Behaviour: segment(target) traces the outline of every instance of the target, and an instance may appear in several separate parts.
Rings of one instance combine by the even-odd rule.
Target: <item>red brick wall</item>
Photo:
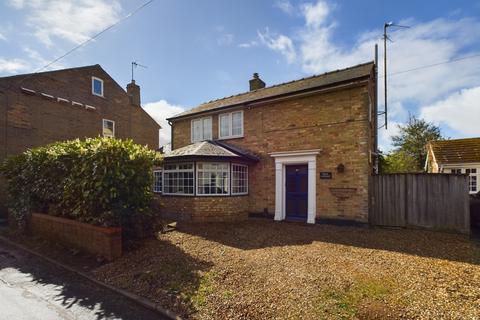
[[[368,197],[369,178],[373,170],[373,163],[369,152],[374,151],[373,101],[368,83],[349,88],[271,103],[255,107],[244,106],[244,137],[225,141],[252,151],[260,157],[260,162],[249,167],[249,186],[248,209],[252,212],[263,212],[265,207],[270,213],[274,213],[275,193],[275,175],[274,160],[269,154],[273,152],[315,149],[322,149],[317,158],[317,218],[334,218],[367,221],[369,205]],[[177,148],[190,144],[190,124],[192,117],[173,122],[173,146]],[[213,138],[218,139],[218,115],[222,112],[212,113]],[[319,173],[323,171],[333,172],[332,180],[320,180]],[[345,172],[337,174],[336,169],[339,164],[345,165]]]
[[[248,196],[237,196],[227,197],[219,196],[215,197],[209,196],[190,197],[188,196],[163,196],[157,195],[155,198],[159,206],[160,212],[166,217],[174,217],[175,219],[195,221],[195,222],[228,221],[237,221],[246,219],[248,215]]]
[[[110,261],[120,257],[122,254],[122,241],[120,228],[107,228],[94,226],[67,219],[41,214],[32,213],[28,225],[29,231],[33,234],[50,240],[57,241],[68,246],[73,246],[95,255],[100,255]]]
[[[119,138],[131,138],[137,143],[148,146],[153,149],[158,148],[158,134],[159,126],[141,107],[132,105],[126,92],[99,66],[95,66],[70,69],[47,73],[40,73],[30,78],[14,77],[0,78],[0,162],[8,155],[18,154],[29,148],[46,145],[53,142],[77,138],[94,137],[102,135],[102,119],[107,119],[115,121],[115,136]],[[98,77],[104,81],[104,97],[95,96],[91,92],[91,80],[92,76]],[[50,100],[40,96],[40,92],[67,99],[71,102],[65,103]],[[97,110],[87,110],[83,107],[72,105],[71,100],[93,106]],[[0,180],[0,206],[5,203],[4,189],[4,182]],[[36,95],[29,95],[21,92],[20,86],[38,91]]]

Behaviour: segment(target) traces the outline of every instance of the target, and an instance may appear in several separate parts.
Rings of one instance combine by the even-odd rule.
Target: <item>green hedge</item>
[[[123,140],[107,138],[90,138],[85,140],[76,140],[60,142],[29,150],[19,155],[8,158],[0,169],[8,180],[9,211],[20,227],[25,226],[26,216],[34,210],[101,226],[113,226],[132,227],[127,225],[135,217],[143,221],[149,214],[149,208],[152,197],[152,167],[161,163],[159,154],[130,140]]]

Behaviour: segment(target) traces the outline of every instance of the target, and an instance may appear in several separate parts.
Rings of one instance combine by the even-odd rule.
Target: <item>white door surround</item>
[[[316,213],[316,156],[320,153],[321,149],[315,149],[313,150],[303,150],[284,152],[277,152],[269,154],[275,159],[275,213],[274,220],[279,221],[284,220],[286,216],[285,197],[286,191],[285,187],[286,183],[286,174],[285,165],[293,165],[308,164],[308,198],[307,219],[307,223],[315,223]]]

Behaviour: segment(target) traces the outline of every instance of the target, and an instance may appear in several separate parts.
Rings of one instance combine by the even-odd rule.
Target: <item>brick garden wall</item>
[[[369,179],[374,167],[369,153],[374,150],[373,143],[373,109],[369,95],[369,88],[367,83],[348,88],[279,102],[274,102],[258,107],[244,107],[244,137],[225,141],[252,151],[260,157],[260,162],[249,167],[249,187],[248,208],[250,212],[263,212],[266,208],[270,213],[274,213],[275,193],[275,173],[274,160],[269,154],[273,152],[315,149],[322,149],[317,158],[317,218],[328,218],[347,219],[366,222],[368,217],[369,203],[368,199]],[[175,149],[190,144],[190,118],[174,121],[173,143]],[[213,138],[218,139],[218,114],[222,112],[212,113]],[[320,180],[319,173],[324,171],[332,172],[333,176],[332,180]],[[346,167],[344,173],[337,173],[336,168],[340,163]]]
[[[44,214],[39,214],[33,213],[30,218],[28,224],[29,231],[34,235],[42,237],[49,240],[57,241],[65,245],[72,246],[84,250],[89,253],[102,256],[110,261],[120,257],[122,254],[122,241],[120,228],[110,228],[94,226],[67,219],[51,216]]]

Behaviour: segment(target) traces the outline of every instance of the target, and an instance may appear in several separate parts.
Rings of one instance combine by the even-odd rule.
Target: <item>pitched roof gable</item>
[[[434,141],[430,143],[437,163],[480,163],[480,137],[476,138],[458,139],[448,140]]]
[[[172,120],[196,114],[225,108],[251,102],[279,96],[287,95],[303,91],[306,91],[339,83],[367,77],[371,75],[374,64],[373,62],[369,62],[344,69],[334,71],[297,80],[247,92],[232,96],[207,102],[200,105],[192,109],[171,117],[166,120]]]

